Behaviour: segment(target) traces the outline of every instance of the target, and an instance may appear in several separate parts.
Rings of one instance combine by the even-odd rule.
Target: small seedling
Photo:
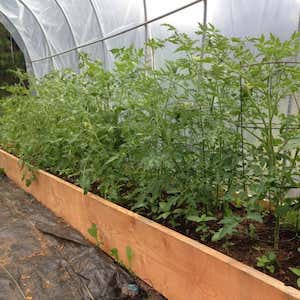
[[[129,266],[131,269],[132,259],[133,261],[133,256],[134,256],[132,248],[129,246],[127,246],[126,249],[126,254]]]
[[[110,252],[111,252],[111,255],[118,263],[123,264],[120,259],[119,254],[119,252],[117,248],[112,248]]]
[[[125,268],[130,272],[132,273],[131,267],[132,261],[134,256],[132,248],[129,246],[127,246],[126,249],[126,255],[128,263],[128,265],[123,262],[120,258],[118,249],[116,248],[112,248],[110,251],[111,255],[115,260],[118,263]]]
[[[26,162],[22,160],[19,160],[18,164],[20,165],[22,171],[22,175],[21,180],[26,182],[25,183],[26,187],[29,187],[32,183],[34,181],[37,179],[35,173],[37,169],[37,168],[32,165],[31,164]]]
[[[275,270],[276,270],[277,262],[276,254],[274,252],[270,252],[265,255],[263,255],[257,258],[257,266],[268,272],[272,274],[274,274]]]
[[[255,240],[257,238],[256,229],[254,225],[252,224],[250,224],[248,229],[248,233],[251,240]]]
[[[0,178],[4,177],[6,174],[4,169],[2,168],[0,168]]]
[[[300,289],[300,269],[298,268],[289,268],[290,271],[297,276],[297,285]],[[300,247],[298,247],[297,250],[300,254]]]
[[[199,217],[200,216],[196,216],[190,215],[192,216],[187,216],[187,220],[198,223],[199,224],[196,229],[196,232],[200,232],[201,234],[201,240],[204,241],[206,240],[211,232],[209,229],[209,227],[207,224],[207,222],[211,221],[215,221],[217,219],[214,217],[208,216],[205,214],[204,214]]]
[[[290,268],[288,269],[298,277],[297,280],[297,285],[300,289],[300,269],[298,268]]]
[[[237,227],[239,224],[241,220],[241,218],[237,216],[229,216],[224,218],[218,223],[223,225],[223,227],[222,227],[213,235],[211,240],[214,242],[221,240],[224,238],[227,238],[232,236],[233,234],[237,232]]]
[[[93,223],[91,227],[89,228],[88,229],[88,233],[96,240],[96,244],[99,248],[102,244],[103,246],[103,241],[99,239],[98,234],[98,230],[97,225]]]

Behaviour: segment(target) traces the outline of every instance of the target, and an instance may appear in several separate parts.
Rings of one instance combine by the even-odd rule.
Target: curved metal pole
[[[149,20],[147,22],[143,22],[126,29],[122,30],[118,32],[93,41],[91,42],[86,43],[79,46],[76,48],[84,48],[88,46],[96,44],[100,42],[103,42],[110,39],[120,36],[129,32],[145,26],[147,24],[149,24],[157,21],[166,17],[174,14],[185,9],[203,1],[205,0],[194,0],[194,1],[164,14]],[[50,58],[51,57],[55,57],[71,52],[75,50],[76,49],[72,48],[54,55],[35,60],[35,61],[32,62],[42,61]],[[101,30],[101,25],[100,28]]]
[[[66,21],[68,27],[71,33],[71,35],[73,42],[76,48],[78,45],[74,34],[74,30],[73,32],[72,27],[69,19],[64,9],[61,4],[60,4],[58,0],[53,0],[56,4],[62,13]],[[77,54],[77,60],[79,60],[79,50],[78,48],[75,50]]]
[[[14,52],[13,39],[11,33],[10,36],[10,47],[11,55],[12,63],[15,64],[15,57]]]
[[[88,0],[90,3],[96,17],[98,26],[99,28],[100,33],[102,36],[103,38],[104,34],[104,30],[103,32],[101,24],[99,18],[99,17],[97,13],[96,6],[95,8],[94,0]],[[106,64],[105,54],[106,52],[105,53],[106,48],[105,45],[105,41],[102,41],[101,43],[103,50],[103,61],[105,66]]]
[[[26,46],[26,44],[23,38],[16,27],[10,19],[0,10],[0,21],[8,31],[12,37],[13,37],[19,48],[23,53],[25,60],[26,68],[28,73],[30,73],[34,74],[34,69],[32,63],[32,59]],[[12,27],[13,31],[11,29]]]
[[[46,42],[47,47],[51,57],[51,63],[54,70],[55,68],[55,64],[53,55],[55,54],[53,52],[52,54],[51,48],[49,42],[47,38],[47,35],[44,29],[35,13],[31,10],[29,6],[22,0],[16,0],[18,1],[31,13],[41,30]],[[34,62],[33,60],[32,62]]]
[[[148,19],[148,13],[147,4],[147,0],[143,0],[144,15],[145,27],[145,44],[144,48],[145,54],[145,62],[146,64],[150,64],[153,69],[154,69],[154,60],[153,53],[152,49],[147,46],[147,43],[149,39],[150,34],[149,29],[149,27],[147,23]]]
[[[208,5],[207,0],[204,0],[204,4],[203,19],[203,24],[205,27],[205,29],[202,36],[202,49],[201,56],[203,59],[204,55],[204,52],[206,36],[206,31],[207,27],[206,29],[207,23],[207,15]]]

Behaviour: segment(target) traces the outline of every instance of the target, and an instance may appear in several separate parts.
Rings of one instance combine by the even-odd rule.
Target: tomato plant
[[[163,40],[149,40],[149,46],[154,50],[172,45],[177,58],[166,61],[161,67],[154,69],[145,62],[143,50],[132,47],[112,50],[116,62],[112,70],[105,70],[101,62],[93,62],[84,54],[81,58],[81,72],[77,74],[69,70],[52,73],[39,80],[21,75],[22,79],[30,81],[30,90],[21,84],[9,89],[15,93],[12,97],[0,101],[0,146],[14,153],[30,165],[47,170],[81,186],[85,192],[92,191],[120,204],[156,219],[169,222],[174,227],[188,224],[195,227],[203,240],[219,241],[240,233],[242,223],[252,222],[244,232],[255,238],[255,224],[263,221],[263,213],[258,201],[267,200],[274,209],[272,213],[275,219],[274,234],[274,251],[278,251],[281,222],[290,211],[300,209],[299,198],[286,195],[291,188],[299,188],[300,117],[297,96],[300,86],[300,67],[292,61],[299,51],[299,35],[295,34],[288,40],[283,42],[274,36],[242,39],[224,37],[212,26],[200,26],[194,38],[167,24],[170,36]],[[293,113],[286,114],[282,108],[287,101],[294,103],[297,110]],[[199,41],[205,30],[206,39],[202,45]]]

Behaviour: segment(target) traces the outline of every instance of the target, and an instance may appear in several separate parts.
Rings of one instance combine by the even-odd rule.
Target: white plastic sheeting
[[[24,53],[28,71],[32,72],[39,78],[53,69],[71,68],[78,71],[78,52],[87,52],[92,58],[103,60],[107,68],[111,68],[113,61],[110,51],[113,48],[117,48],[133,44],[139,47],[143,47],[146,37],[165,37],[167,33],[160,25],[164,23],[172,24],[180,30],[192,33],[195,29],[198,23],[203,23],[206,11],[208,22],[213,24],[225,34],[232,36],[257,36],[263,33],[267,34],[271,32],[283,39],[298,29],[300,5],[300,0],[206,0],[207,6],[203,5],[205,0],[193,1],[193,5],[152,22],[152,20],[189,4],[193,0],[0,0],[0,21],[10,32]],[[164,57],[169,57],[170,52],[166,50],[157,54],[156,63],[160,63]],[[135,26],[134,30],[118,35],[118,33],[128,30]],[[149,22],[146,26],[142,23]]]

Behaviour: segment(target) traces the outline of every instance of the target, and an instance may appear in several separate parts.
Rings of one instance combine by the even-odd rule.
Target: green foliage
[[[132,248],[129,246],[127,246],[126,249],[126,255],[129,265],[130,268],[131,266],[134,255]]]
[[[112,248],[111,251],[111,255],[119,264],[120,261],[119,252],[117,248]]]
[[[90,236],[94,238],[96,242],[96,244],[98,247],[103,246],[103,240],[99,239],[98,229],[96,224],[92,223],[92,226],[87,230]]]
[[[91,227],[89,229],[88,227],[88,232],[92,238],[93,237],[95,239],[99,238],[98,237],[98,230],[96,224],[93,223]]]
[[[12,46],[11,43],[10,36],[2,24],[0,24],[0,85],[11,85],[18,81],[18,77],[16,73],[11,70],[16,69],[20,69],[25,70],[25,63],[24,58],[22,52],[18,48],[13,40]],[[7,90],[0,87],[0,97],[8,95]],[[11,50],[11,46],[13,47],[13,56]]]
[[[181,223],[196,225],[202,239],[222,240],[240,232],[240,223],[251,222],[248,232],[254,239],[255,223],[263,221],[258,201],[267,198],[274,209],[276,224],[274,235],[274,250],[279,248],[279,225],[290,210],[300,210],[299,197],[294,199],[285,196],[291,186],[299,186],[299,151],[300,121],[299,112],[291,115],[284,114],[280,108],[288,97],[298,105],[296,97],[300,87],[300,66],[284,62],[299,53],[299,35],[293,34],[289,40],[282,42],[275,36],[243,39],[223,37],[211,24],[207,27],[200,26],[195,39],[166,24],[170,36],[163,40],[150,39],[148,46],[153,52],[171,45],[176,58],[167,61],[158,69],[153,69],[145,62],[143,50],[132,47],[112,50],[116,62],[112,70],[105,70],[101,62],[91,62],[85,54],[81,58],[81,72],[77,74],[69,70],[49,74],[40,80],[20,75],[21,83],[12,89],[14,96],[0,101],[0,146],[17,155],[28,164],[49,171],[81,186],[86,194],[89,190],[140,213],[176,226]],[[199,42],[205,32],[206,39],[203,45]],[[25,89],[27,80],[30,80],[30,90]],[[217,231],[213,230],[211,224],[219,226]]]
[[[229,216],[231,217],[226,217],[219,222],[219,223],[223,225],[212,237],[212,241],[218,241],[224,238],[225,237],[231,236],[235,233],[237,232],[237,227],[239,224],[241,220],[241,218],[236,216]]]
[[[300,269],[298,268],[291,268],[293,267],[289,268],[290,271],[297,276],[297,285],[300,289]],[[298,247],[297,250],[300,254],[300,247]]]
[[[249,237],[253,240],[257,238],[255,226],[252,224],[249,225],[248,233]]]
[[[24,181],[26,186],[29,187],[36,178],[35,171],[36,173],[36,168],[31,164],[26,162],[21,159],[20,158],[19,163],[20,167],[22,171],[22,181]]]
[[[272,274],[275,272],[277,265],[277,260],[276,255],[274,252],[270,252],[265,255],[261,255],[263,256],[257,258],[257,266]]]
[[[126,246],[126,256],[128,264],[123,262],[120,258],[119,251],[117,248],[112,248],[110,251],[111,256],[115,259],[116,263],[117,261],[118,263],[129,271],[132,272],[131,268],[132,262],[134,255],[132,248],[130,246]]]
[[[289,268],[291,272],[295,274],[298,278],[297,279],[297,284],[300,289],[300,269],[296,268]]]
[[[199,217],[200,216],[195,216],[193,215],[189,216],[188,215],[186,219],[189,221],[198,223],[199,224],[196,229],[196,232],[200,232],[201,234],[201,239],[202,241],[206,240],[209,235],[211,232],[210,228],[209,230],[209,225],[206,223],[209,222],[217,220],[215,217],[210,216],[206,216],[206,214],[204,214]]]

